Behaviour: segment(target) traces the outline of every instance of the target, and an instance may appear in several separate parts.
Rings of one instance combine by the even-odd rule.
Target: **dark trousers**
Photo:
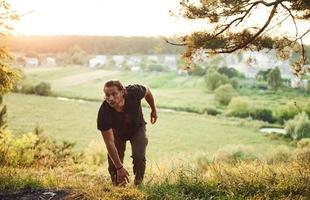
[[[145,155],[146,151],[146,147],[148,143],[148,139],[146,135],[146,130],[145,125],[142,125],[132,137],[129,141],[130,141],[132,149],[132,156],[133,162],[132,160],[134,176],[135,174],[134,184],[137,185],[141,184],[143,180],[146,166],[146,160]],[[115,137],[114,140],[115,145],[117,149],[119,157],[122,163],[123,163],[125,151],[126,149],[126,140],[122,140]],[[112,161],[108,155],[108,170],[110,174],[113,184],[117,185],[116,177],[117,173],[116,169]]]

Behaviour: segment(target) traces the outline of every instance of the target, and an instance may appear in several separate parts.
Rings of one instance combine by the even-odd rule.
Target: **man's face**
[[[123,91],[119,91],[117,87],[115,86],[111,86],[113,87],[105,87],[104,90],[105,95],[105,99],[109,105],[112,105],[110,106],[114,107],[120,103],[122,101],[123,97]]]

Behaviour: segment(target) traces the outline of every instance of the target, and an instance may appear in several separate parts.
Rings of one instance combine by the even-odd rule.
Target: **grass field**
[[[25,73],[27,77],[24,81],[24,84],[34,84],[45,81],[50,83],[53,91],[56,95],[61,96],[75,98],[82,98],[94,100],[102,100],[102,87],[104,82],[111,79],[118,79],[125,84],[138,83],[150,86],[156,98],[157,106],[163,108],[169,108],[188,111],[201,112],[206,108],[217,108],[222,110],[223,108],[215,103],[213,93],[207,90],[205,86],[204,78],[195,76],[181,76],[174,73],[137,73],[122,71],[114,71],[95,69],[91,69],[77,66],[75,67],[62,67],[42,70],[28,69]],[[280,105],[288,102],[294,100],[301,104],[305,102],[309,99],[309,95],[305,95],[301,92],[297,90],[283,90],[276,93],[268,91],[249,89],[242,89],[238,94],[248,98],[250,103],[254,106],[266,107],[272,109]]]
[[[168,158],[172,156],[176,158],[184,158],[203,153],[213,153],[219,148],[229,144],[241,144],[253,146],[259,153],[263,153],[284,142],[274,140],[270,140],[258,132],[258,128],[262,123],[260,122],[221,118],[184,112],[171,112],[164,110],[159,110],[159,116],[158,123],[154,125],[148,124],[147,131],[149,138],[148,157],[152,160],[157,160],[163,158]],[[104,151],[104,145],[100,133],[96,129],[96,123],[97,111],[101,102],[91,102],[67,101],[59,100],[54,97],[43,97],[31,95],[15,94],[9,94],[5,99],[9,109],[9,128],[17,133],[23,133],[31,131],[38,124],[44,128],[44,133],[58,140],[68,140],[76,143],[77,149],[84,149],[92,140],[102,142],[102,147]],[[145,109],[144,115],[146,120],[149,120],[149,110]]]

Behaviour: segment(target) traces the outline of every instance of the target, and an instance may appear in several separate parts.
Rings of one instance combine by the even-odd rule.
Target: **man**
[[[101,131],[108,153],[108,168],[113,184],[117,185],[121,184],[125,184],[129,182],[129,174],[123,164],[125,150],[126,148],[126,141],[129,140],[132,148],[133,167],[133,171],[135,175],[134,184],[138,185],[142,183],[144,176],[146,164],[145,153],[148,140],[145,127],[146,123],[143,117],[141,105],[141,99],[145,98],[151,109],[150,121],[153,125],[157,119],[157,113],[156,108],[152,94],[149,88],[142,85],[135,84],[133,85],[129,85],[125,88],[118,80],[110,80],[105,83],[103,90],[105,95],[105,99],[98,112],[97,123],[97,128]]]

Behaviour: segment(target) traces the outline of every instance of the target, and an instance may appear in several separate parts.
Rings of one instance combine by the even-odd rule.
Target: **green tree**
[[[282,83],[281,74],[281,73],[278,67],[277,67],[273,69],[269,72],[267,79],[268,83],[268,84],[271,89],[276,92],[278,90]]]
[[[232,86],[233,85],[227,84],[223,85],[222,85],[215,90],[214,97],[216,101],[222,105],[228,105],[233,97],[237,96],[237,93]]]
[[[6,105],[3,105],[3,98],[4,97],[0,96],[0,131],[6,128],[7,128],[7,109]]]
[[[206,76],[205,75],[205,80],[207,88],[213,91],[214,90],[220,86],[226,84],[230,83],[230,82],[229,78],[225,75],[221,74],[214,69],[212,68],[208,70]]]
[[[12,57],[8,52],[7,48],[3,46],[0,46],[0,95],[2,95],[12,90],[17,81],[21,78],[17,70],[10,68],[9,65],[12,61]],[[5,37],[10,33],[12,29],[8,24],[8,22],[14,20],[18,20],[19,18],[17,14],[13,11],[12,10],[10,4],[3,0],[0,0],[0,39],[1,37]]]
[[[310,0],[202,0],[198,1],[190,0],[180,0],[181,9],[178,15],[191,20],[199,19],[200,21],[203,19],[209,22],[211,28],[207,30],[197,31],[185,36],[181,37],[181,42],[174,42],[167,40],[168,43],[187,47],[183,55],[183,57],[190,63],[197,49],[205,49],[206,53],[215,54],[236,52],[240,50],[260,50],[265,48],[278,50],[278,55],[283,58],[288,58],[292,50],[300,56],[296,61],[293,67],[295,74],[304,74],[310,70],[306,64],[310,62],[306,58],[307,53],[303,43],[303,38],[310,33],[310,29],[301,32],[301,21],[305,21],[310,19]],[[274,34],[284,21],[290,20],[294,22],[293,33],[287,32],[281,35]],[[255,15],[266,11],[267,15],[258,21],[253,20],[258,15]],[[291,49],[287,47],[295,47]]]

